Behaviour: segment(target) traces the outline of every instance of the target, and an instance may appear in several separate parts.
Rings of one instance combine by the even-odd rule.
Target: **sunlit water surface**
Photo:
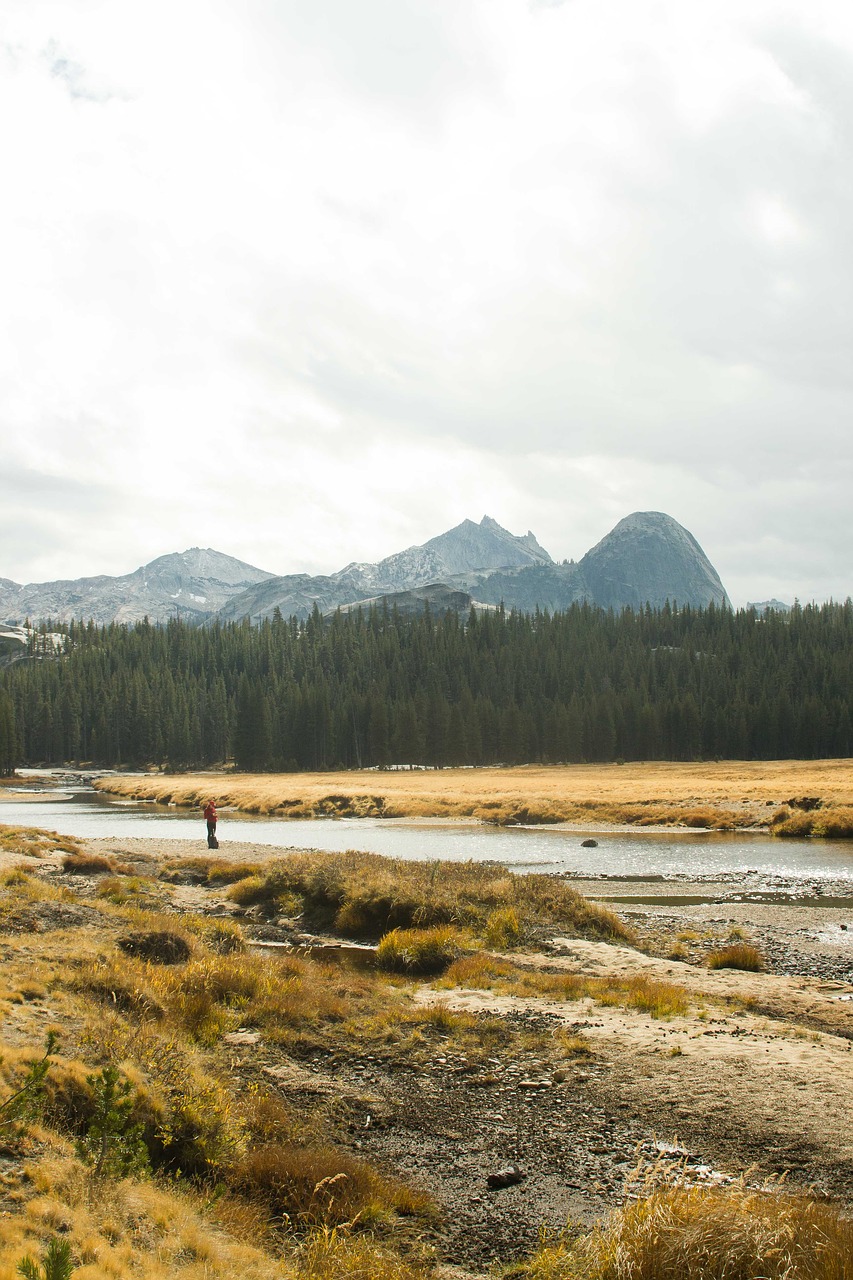
[[[410,860],[495,861],[517,871],[559,872],[585,876],[650,876],[703,878],[748,871],[800,881],[831,880],[853,882],[853,842],[820,840],[782,840],[761,834],[741,833],[620,831],[587,833],[576,828],[532,827],[503,828],[451,821],[356,819],[291,820],[254,817],[221,812],[218,832],[223,853],[229,842],[248,842],[282,849],[313,848],[331,851],[366,850]],[[122,838],[181,839],[205,849],[205,827],[200,812],[109,797],[87,790],[57,793],[38,803],[9,801],[0,805],[0,823],[43,827],[80,838]],[[598,843],[596,848],[583,848],[581,843],[591,833]]]

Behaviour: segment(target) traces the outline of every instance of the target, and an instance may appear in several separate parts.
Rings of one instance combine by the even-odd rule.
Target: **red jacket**
[[[204,818],[209,822],[215,822],[217,819],[217,814],[216,807],[214,802],[210,802],[205,808],[203,812]]]

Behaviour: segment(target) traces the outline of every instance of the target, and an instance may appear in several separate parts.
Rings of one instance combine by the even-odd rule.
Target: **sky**
[[[578,558],[630,511],[664,510],[695,534],[734,601],[844,599],[853,592],[853,235],[853,7],[840,0],[287,0],[3,0],[0,28],[0,576],[23,582],[128,572],[164,553],[206,545],[273,572],[333,572],[352,560],[373,561],[487,513],[518,535],[531,529],[555,559]]]

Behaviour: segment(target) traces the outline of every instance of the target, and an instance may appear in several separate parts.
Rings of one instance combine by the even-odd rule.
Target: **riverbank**
[[[781,810],[806,817],[819,811],[847,810],[843,821],[853,823],[853,760],[816,761],[672,762],[438,770],[375,770],[321,774],[255,775],[229,773],[114,775],[96,779],[96,788],[114,795],[199,808],[213,795],[221,806],[255,814],[299,818],[324,816],[470,818],[500,824],[552,823],[679,826],[696,829],[765,829]]]
[[[774,900],[750,901],[748,876],[690,882],[621,877],[571,883],[620,915],[639,946],[575,937],[533,918],[529,937],[503,952],[493,941],[489,963],[452,968],[445,978],[408,978],[330,967],[328,947],[335,939],[307,922],[303,903],[281,880],[274,896],[246,887],[246,872],[262,887],[282,856],[267,846],[235,843],[208,859],[182,841],[134,839],[77,841],[83,868],[66,870],[67,850],[30,839],[25,857],[8,841],[0,906],[0,941],[5,987],[0,999],[3,1058],[38,1046],[48,1025],[61,1029],[63,1058],[75,1080],[116,1051],[136,1080],[162,1098],[160,1040],[208,1080],[216,1116],[243,1116],[240,1143],[251,1139],[250,1098],[265,1097],[265,1141],[298,1131],[301,1152],[330,1143],[340,1162],[359,1160],[423,1195],[409,1218],[388,1207],[364,1236],[407,1262],[391,1274],[481,1276],[494,1264],[517,1263],[536,1249],[542,1226],[559,1232],[568,1218],[590,1224],[638,1193],[637,1161],[656,1166],[654,1176],[722,1187],[741,1177],[760,1185],[784,1172],[792,1189],[813,1187],[853,1210],[853,1142],[848,1123],[853,1070],[853,900],[822,906],[822,892],[774,886]],[[209,1258],[227,1242],[289,1257],[295,1241],[283,1242],[257,1204],[227,1193],[195,1207],[195,1245]],[[190,961],[170,969],[125,957],[117,940],[145,929],[175,932],[188,942]],[[37,1232],[40,1201],[13,1162],[4,1157],[2,1206],[14,1231]],[[707,969],[707,955],[735,942],[755,946],[768,957],[769,973]],[[32,1170],[48,1155],[56,1163],[59,1139],[39,1137],[26,1156]],[[303,852],[319,886],[341,858]],[[521,1180],[490,1190],[487,1177],[514,1163]],[[482,879],[485,893],[507,894],[505,874],[496,868]],[[395,875],[412,877],[426,884],[424,867],[399,863]],[[79,1209],[63,1209],[75,1247]],[[88,1247],[108,1257],[109,1241],[94,1234]],[[244,1274],[267,1276],[257,1256]],[[53,1215],[61,1198],[53,1173]],[[96,1258],[80,1275],[98,1274]]]

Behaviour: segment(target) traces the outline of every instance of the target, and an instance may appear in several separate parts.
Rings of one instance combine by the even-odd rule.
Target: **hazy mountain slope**
[[[478,570],[519,567],[534,564],[551,564],[551,557],[538,543],[531,532],[522,537],[511,534],[490,517],[484,516],[479,525],[469,520],[419,546],[412,547],[382,560],[376,567],[375,582],[384,591],[404,590],[421,585],[447,580],[455,574]]]
[[[0,578],[0,619],[93,618],[97,622],[150,620],[160,623],[177,614],[194,622],[270,617],[277,607],[284,617],[307,617],[316,606],[324,614],[354,603],[429,588],[437,605],[443,590],[466,593],[476,602],[530,612],[538,608],[555,612],[583,599],[606,608],[660,606],[667,600],[683,605],[728,604],[728,598],[716,572],[693,536],[670,516],[654,512],[637,512],[625,518],[578,562],[556,564],[531,533],[514,536],[487,515],[478,523],[468,520],[423,544],[389,556],[377,564],[351,563],[333,575],[273,575],[211,549],[194,549],[161,557],[123,577],[97,577],[22,586]],[[405,607],[422,607],[423,596],[407,601]]]
[[[454,576],[451,583],[470,592],[475,601],[485,604],[498,605],[503,603],[507,610],[515,609],[525,612],[533,612],[537,608],[554,612],[566,610],[573,602],[588,599],[588,592],[577,565],[548,563],[513,569],[502,569],[486,574],[466,574]]]
[[[468,520],[423,544],[388,557],[377,564],[351,563],[332,576],[289,575],[270,579],[234,598],[221,610],[219,616],[225,620],[248,616],[253,618],[269,617],[277,606],[285,616],[307,617],[316,603],[321,612],[333,612],[336,607],[433,584],[452,582],[452,586],[467,590],[465,583],[454,580],[461,574],[472,581],[481,581],[495,568],[552,565],[551,558],[531,534],[514,536],[487,515],[479,524]]]
[[[660,512],[637,512],[625,518],[580,560],[579,568],[591,599],[603,608],[644,607],[646,603],[659,608],[667,601],[684,605],[702,606],[712,602],[730,607],[729,601],[718,575],[693,535],[671,517]]]
[[[0,617],[68,620],[93,618],[98,624],[114,621],[135,622],[146,616],[153,622],[163,622],[180,611],[181,616],[200,621],[213,613],[244,587],[271,576],[266,572],[211,549],[192,548],[184,552],[162,556],[127,575],[116,577],[106,576],[23,585],[0,583]]]
[[[256,620],[271,617],[275,609],[279,608],[283,617],[308,618],[316,605],[322,614],[333,612],[337,607],[361,600],[374,593],[369,588],[343,583],[335,576],[297,574],[270,578],[235,595],[218,611],[217,617],[223,621],[237,620],[246,617]]]

